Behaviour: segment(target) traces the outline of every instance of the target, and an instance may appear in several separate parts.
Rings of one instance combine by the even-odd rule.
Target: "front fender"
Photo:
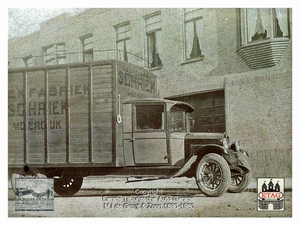
[[[239,151],[244,155],[248,157],[250,157],[248,152],[242,149]]]
[[[200,147],[195,151],[193,155],[190,156],[184,164],[176,173],[171,176],[174,177],[179,177],[186,173],[192,169],[194,168],[195,163],[200,161],[201,158],[205,155],[209,153],[214,153],[218,154],[222,156],[230,154],[229,153],[229,151],[222,146],[214,144],[207,144],[209,145],[204,145]]]
[[[231,150],[230,149],[229,154],[225,155],[225,158],[231,166],[231,164],[233,165],[237,165],[241,164],[240,162],[240,158],[244,158],[243,159],[248,161],[249,159],[249,154],[245,151],[244,150],[236,151]]]
[[[230,166],[231,170],[235,171],[239,171],[239,173],[249,173],[251,170],[250,166],[249,155],[246,151],[242,150],[241,150],[237,152],[235,151],[230,151],[230,154],[225,156],[225,157],[228,162]]]
[[[207,144],[209,145],[204,145],[200,147],[196,150],[194,154],[197,155],[203,155],[209,153],[216,153],[220,155],[224,154],[228,155],[229,153],[229,151],[227,149],[220,145],[214,144]]]

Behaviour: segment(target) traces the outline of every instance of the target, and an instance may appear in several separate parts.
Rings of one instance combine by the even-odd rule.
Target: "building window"
[[[163,66],[161,57],[162,43],[162,39],[161,18],[161,14],[162,13],[158,12],[157,13],[149,15],[145,17],[146,32],[147,44],[147,59],[149,63],[151,68],[159,67]]]
[[[240,9],[240,39],[239,48],[237,52],[250,68],[255,69],[265,68],[275,66],[280,60],[285,51],[290,46],[289,10],[281,8],[272,9],[268,8],[252,8],[248,9]]]
[[[80,38],[82,47],[82,56],[83,62],[88,62],[93,61],[93,38],[92,34],[91,34],[84,36]]]
[[[30,56],[24,57],[23,59],[25,66],[25,67],[29,67],[33,66],[33,58],[30,54]]]
[[[184,9],[184,41],[185,57],[184,55],[185,60],[189,60],[198,59],[203,57],[203,52],[201,46],[201,37],[203,34],[203,23],[201,13],[201,9]]]
[[[48,46],[44,48],[44,60],[46,65],[50,65],[63,64],[66,62],[66,54],[65,45],[64,43],[61,43],[57,44],[53,44]]]
[[[249,9],[244,9],[241,11],[242,19],[241,18],[242,24],[242,45],[255,41],[263,40],[272,38],[289,37],[288,13],[288,9],[276,8],[277,9],[261,8],[253,8]]]
[[[128,62],[128,50],[130,50],[130,25],[129,21],[115,26],[116,34],[116,44],[118,52],[117,53],[117,58],[124,61]]]

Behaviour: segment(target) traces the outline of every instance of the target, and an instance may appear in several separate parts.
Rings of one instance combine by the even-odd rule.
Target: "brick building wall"
[[[254,177],[265,176],[275,177],[278,176],[292,176],[292,78],[291,61],[283,60],[278,65],[272,68],[259,70],[228,76],[225,81],[226,115],[226,127],[232,139],[240,140],[243,148],[248,151],[251,156],[251,164]],[[291,45],[286,54],[292,50]]]

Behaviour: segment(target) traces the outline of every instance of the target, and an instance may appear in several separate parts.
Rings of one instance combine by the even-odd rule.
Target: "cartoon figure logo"
[[[284,209],[284,178],[258,178],[257,182],[258,200],[258,211],[283,211]],[[274,184],[275,181],[275,186]]]

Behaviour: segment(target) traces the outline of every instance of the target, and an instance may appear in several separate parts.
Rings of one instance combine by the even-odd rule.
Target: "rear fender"
[[[229,154],[229,151],[223,147],[219,145],[214,144],[210,144],[208,145],[204,145],[200,147],[195,151],[193,155],[191,155],[181,168],[174,174],[173,173],[172,177],[177,177],[184,176],[188,174],[194,175],[195,174],[194,171],[196,168],[197,163],[198,163],[203,156],[209,153],[214,153],[218,154],[222,156],[226,159],[224,156]]]

